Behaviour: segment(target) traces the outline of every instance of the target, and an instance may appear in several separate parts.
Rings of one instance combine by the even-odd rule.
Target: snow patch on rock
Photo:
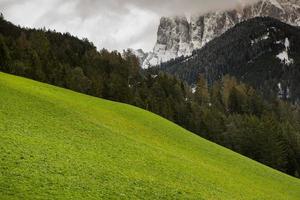
[[[282,63],[289,66],[290,65],[294,63],[294,61],[291,57],[290,59],[288,52],[290,47],[290,42],[288,38],[286,38],[284,44],[285,45],[285,49],[280,53],[276,56],[279,60],[281,60]]]
[[[198,86],[193,86],[191,89],[193,94],[196,93],[197,87]]]
[[[270,34],[268,31],[267,33],[258,38],[254,39],[256,40],[251,40],[251,45],[253,45],[261,41],[269,39]]]
[[[284,94],[284,93],[281,83],[280,82],[277,84],[278,88],[278,98],[283,98]]]
[[[143,68],[151,67],[181,56],[189,56],[195,50],[203,47],[206,43],[219,36],[238,23],[254,17],[263,16],[267,16],[275,18],[292,25],[300,25],[300,1],[296,0],[262,0],[250,5],[234,10],[220,11],[207,13],[203,15],[194,15],[186,17],[164,17],[161,19],[157,34],[157,42],[152,52],[148,54],[142,65]],[[286,55],[282,54],[279,58],[286,59]],[[267,39],[266,37],[261,39]]]

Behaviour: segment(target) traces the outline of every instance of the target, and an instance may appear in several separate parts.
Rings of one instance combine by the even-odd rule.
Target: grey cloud
[[[130,7],[134,6],[140,9],[147,10],[151,11],[160,15],[175,15],[179,13],[183,13],[206,12],[212,10],[226,9],[230,8],[239,4],[252,3],[258,0],[110,0],[106,1],[92,0],[78,0],[78,8],[82,14],[86,16],[94,14],[104,10],[104,12],[107,8],[113,11],[120,12],[120,14],[126,14],[126,12],[130,11]]]
[[[250,3],[256,0],[0,0],[0,7],[6,18],[17,24],[30,27],[46,27],[64,32],[69,32],[80,37],[87,37],[99,48],[104,48],[121,50],[127,48],[143,48],[149,51],[155,40],[157,25],[160,16],[168,16],[185,14],[190,13],[201,13],[213,10],[226,9],[233,7],[241,3]]]

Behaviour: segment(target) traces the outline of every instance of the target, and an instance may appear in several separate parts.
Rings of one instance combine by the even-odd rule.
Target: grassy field
[[[104,100],[80,94],[67,90],[6,74],[0,73],[0,199],[176,199],[210,199],[214,200],[223,199],[260,199],[300,199],[300,180],[288,176],[205,140],[158,116],[143,110],[127,105]]]

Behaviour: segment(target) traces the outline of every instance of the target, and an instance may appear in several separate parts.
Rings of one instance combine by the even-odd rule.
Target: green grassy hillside
[[[91,97],[26,79],[0,73],[0,199],[215,199],[300,199],[300,180],[290,177],[207,141],[158,116],[135,107]]]

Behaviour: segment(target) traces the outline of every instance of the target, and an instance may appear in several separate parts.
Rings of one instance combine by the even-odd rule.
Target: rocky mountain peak
[[[235,9],[223,11],[211,12],[200,15],[192,15],[189,20],[185,16],[167,17],[162,17],[158,28],[157,37],[157,41],[153,49],[143,61],[142,67],[147,68],[151,66],[158,65],[163,62],[182,56],[188,56],[195,50],[203,47],[206,43],[219,36],[238,23],[255,17],[263,16],[267,16],[275,18],[292,25],[300,25],[300,0],[261,0],[254,4],[245,6],[240,6]]]

